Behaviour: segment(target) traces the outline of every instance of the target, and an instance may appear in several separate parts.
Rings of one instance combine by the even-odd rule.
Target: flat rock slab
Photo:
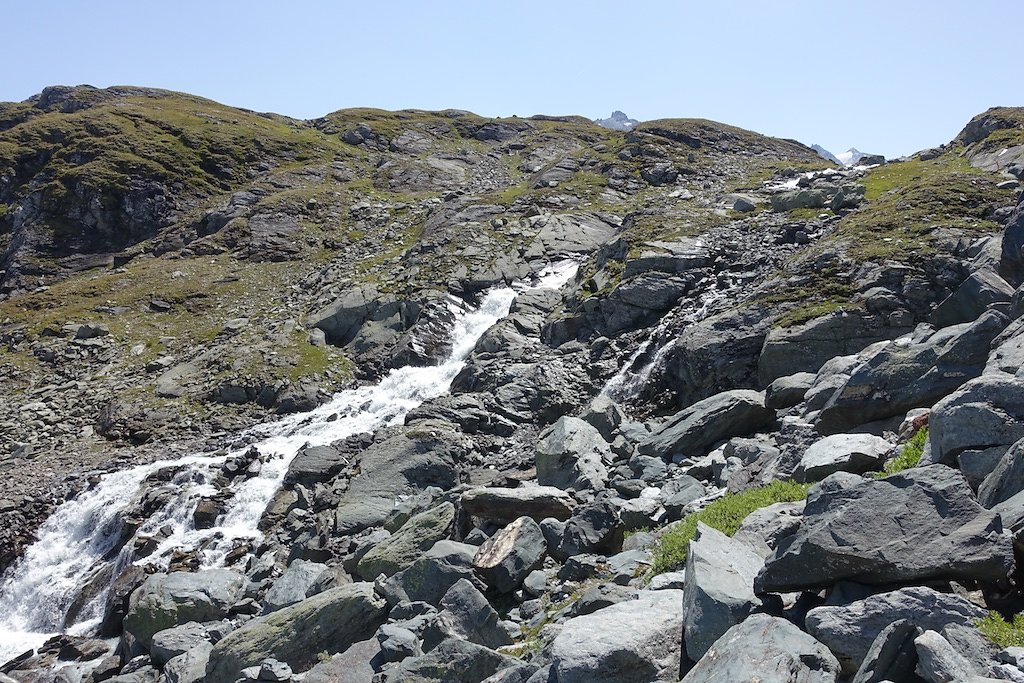
[[[877,480],[866,480],[849,486],[824,488],[808,499],[799,531],[782,541],[756,580],[757,592],[786,592],[827,587],[844,579],[870,584],[919,581],[933,579],[1003,581],[1013,566],[1012,537],[1003,531],[1000,515],[981,508],[962,474],[941,464],[909,470]]]
[[[679,453],[694,457],[702,456],[714,443],[731,437],[746,435],[772,422],[775,418],[775,412],[765,407],[763,392],[742,389],[723,392],[697,402],[674,415],[638,447],[639,453],[667,458]]]
[[[564,490],[551,486],[524,485],[516,488],[477,488],[471,489],[462,494],[460,501],[463,510],[473,516],[505,526],[521,516],[527,516],[539,522],[546,518],[554,518],[565,521],[572,515],[575,504],[573,500]]]
[[[893,445],[881,438],[870,434],[834,434],[823,438],[808,447],[801,459],[794,474],[796,480],[802,482],[820,481],[829,475],[840,471],[860,474],[879,467],[887,456],[893,449]]]

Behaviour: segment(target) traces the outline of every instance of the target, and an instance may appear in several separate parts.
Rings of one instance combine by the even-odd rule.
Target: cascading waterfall
[[[647,383],[654,371],[658,370],[676,338],[675,334],[665,341],[663,336],[672,328],[678,327],[681,322],[684,326],[703,320],[709,313],[714,304],[729,297],[736,286],[730,286],[721,289],[711,288],[701,293],[695,300],[694,308],[680,317],[672,315],[664,316],[645,341],[633,352],[620,369],[602,388],[601,394],[620,402],[626,402],[635,398]],[[656,344],[660,344],[655,351],[651,353]]]
[[[291,460],[306,445],[325,445],[343,438],[401,422],[408,412],[426,400],[445,394],[483,332],[507,314],[518,292],[534,289],[560,287],[576,273],[577,264],[566,261],[544,270],[534,282],[489,291],[477,309],[457,312],[449,358],[437,366],[396,368],[377,384],[339,392],[324,406],[252,428],[242,435],[245,446],[224,455],[196,455],[173,461],[160,461],[104,476],[98,485],[59,507],[39,530],[37,540],[0,583],[0,663],[39,645],[53,633],[90,634],[100,622],[109,584],[132,559],[131,542],[112,558],[122,535],[122,514],[137,502],[144,481],[162,469],[172,467],[177,471],[171,483],[176,494],[138,529],[139,536],[160,531],[163,539],[155,551],[138,563],[166,566],[172,551],[200,549],[204,566],[218,566],[239,539],[259,539],[257,524],[268,503],[281,486]],[[263,462],[259,474],[232,486],[227,508],[213,529],[195,530],[192,516],[200,500],[217,492],[212,483],[226,460],[256,448]],[[83,605],[83,588],[92,584],[101,585]]]

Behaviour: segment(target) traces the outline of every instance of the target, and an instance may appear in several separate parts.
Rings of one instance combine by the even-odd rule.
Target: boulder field
[[[613,132],[576,117],[486,119],[464,112],[345,110],[311,122],[259,116],[165,91],[64,89],[0,107],[0,132],[39,148],[15,165],[0,157],[2,341],[5,386],[16,399],[0,416],[20,440],[0,461],[13,475],[0,500],[0,568],[14,564],[47,513],[112,471],[162,457],[173,462],[144,481],[114,537],[129,560],[83,582],[81,594],[100,601],[95,633],[62,634],[0,666],[0,683],[233,683],[237,681],[523,683],[1024,681],[1024,635],[1002,620],[1024,611],[1024,205],[1018,167],[993,167],[990,135],[1024,144],[1024,114],[993,109],[944,147],[870,168],[838,169],[802,145],[703,120],[654,120]],[[227,447],[243,425],[320,406],[334,389],[377,381],[393,367],[434,364],[451,352],[452,326],[490,288],[526,279],[567,258],[580,266],[563,286],[525,291],[476,343],[445,395],[427,399],[386,428],[299,450],[260,519],[256,540],[240,540],[210,567],[201,547],[148,563],[162,532],[144,526],[173,496],[180,455]],[[214,163],[169,171],[148,184],[124,167],[117,188],[91,186],[70,155],[48,145],[37,129],[99,116],[111,126],[126,116],[194,142],[197,131],[173,132],[164,117],[174,107],[224,120]],[[227,460],[190,515],[196,529],[215,531],[239,486],[272,463],[254,450]],[[88,274],[113,288],[102,305],[71,255],[90,254]],[[76,408],[76,397],[99,388],[108,400],[100,416]],[[67,240],[47,247],[45,227],[63,210]],[[59,171],[78,191],[71,200],[44,182]],[[151,335],[153,316],[164,316],[166,335]],[[143,303],[129,276],[148,279]],[[26,377],[47,377],[42,389],[20,385]]]

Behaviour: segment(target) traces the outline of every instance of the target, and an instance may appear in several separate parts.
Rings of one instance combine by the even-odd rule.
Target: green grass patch
[[[680,568],[685,564],[690,542],[696,537],[697,523],[701,522],[729,536],[734,535],[746,517],[756,510],[778,502],[789,502],[803,500],[810,485],[786,481],[776,481],[766,486],[728,494],[699,511],[693,513],[663,534],[655,550],[651,574],[655,575]]]
[[[1000,648],[1017,647],[1024,647],[1024,614],[1014,614],[1012,622],[1008,622],[997,612],[991,610],[986,617],[975,622],[978,629],[985,637]]]
[[[917,466],[921,459],[928,436],[928,428],[924,427],[918,430],[913,436],[902,448],[896,457],[886,462],[879,476],[885,476],[903,471]]]

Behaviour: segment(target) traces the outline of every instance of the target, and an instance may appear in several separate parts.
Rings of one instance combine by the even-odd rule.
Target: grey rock
[[[380,645],[380,656],[386,662],[399,662],[408,657],[418,656],[423,654],[417,635],[413,632],[396,624],[386,624],[377,631],[377,639]]]
[[[549,548],[556,557],[562,559],[582,553],[616,553],[621,547],[624,531],[615,506],[609,502],[605,501],[591,504],[580,509],[566,522],[556,546],[552,547],[549,541]]]
[[[835,357],[858,353],[870,345],[881,340],[896,338],[911,331],[909,326],[889,326],[887,317],[840,311],[822,316],[797,326],[774,328],[767,334],[758,361],[758,377],[761,383],[768,384],[778,378],[801,372],[816,372],[829,360]]]
[[[405,660],[388,674],[388,683],[479,683],[502,670],[518,666],[520,661],[500,654],[486,647],[456,638],[451,638],[444,641],[432,650],[421,657],[409,658]]]
[[[235,572],[224,569],[209,569],[194,573],[180,572],[152,575],[132,594],[124,624],[125,631],[132,634],[146,649],[151,646],[153,637],[157,632],[192,621],[200,622],[217,620],[228,616],[230,608],[241,597],[244,578]]]
[[[190,622],[185,624],[160,631],[153,635],[150,651],[150,655],[155,665],[162,666],[174,658],[204,643],[209,643],[209,636],[206,628],[198,622]]]
[[[375,672],[371,663],[379,657],[381,652],[378,642],[375,637],[355,643],[341,654],[333,655],[330,660],[321,662],[305,673],[304,683],[372,683]]]
[[[602,583],[587,590],[571,605],[568,611],[568,617],[584,616],[618,603],[636,599],[638,593],[637,589],[615,584]]]
[[[928,630],[914,640],[919,660],[916,672],[929,683],[949,683],[955,681],[963,681],[974,674],[970,662],[956,651],[942,635],[933,630]]]
[[[436,606],[452,585],[462,579],[473,579],[475,575],[471,565],[478,549],[477,547],[451,541],[440,541],[408,568],[389,578],[385,584],[389,602],[394,603],[405,601],[422,601]]]
[[[502,594],[515,591],[530,572],[539,567],[545,555],[547,548],[543,533],[539,525],[529,517],[523,516],[497,532],[481,546],[473,561],[473,566],[490,586]]]
[[[423,649],[428,651],[447,638],[460,638],[492,649],[511,644],[511,639],[508,633],[502,626],[498,615],[487,600],[470,581],[463,579],[454,584],[443,597],[439,605],[441,609],[432,627],[428,627],[424,635]]]
[[[804,501],[776,503],[754,511],[744,519],[739,528],[736,535],[752,535],[764,542],[767,547],[775,549],[782,540],[796,533],[801,523],[805,505]]]
[[[175,657],[166,663],[163,670],[167,683],[198,683],[205,680],[206,670],[213,644],[204,641],[195,645],[185,652]]]
[[[808,447],[801,459],[794,474],[796,480],[802,482],[819,481],[831,474],[841,471],[859,474],[879,468],[893,449],[893,445],[881,438],[868,434],[835,434],[823,438]]]
[[[348,465],[348,458],[337,450],[329,446],[309,446],[300,450],[289,464],[284,481],[285,485],[300,484],[310,488],[319,482],[329,482]]]
[[[935,405],[929,417],[929,461],[953,464],[957,456],[963,451],[989,448],[999,445],[1009,446],[1024,437],[1024,380],[1003,374],[988,374],[970,381]]]
[[[828,586],[844,578],[870,584],[938,579],[993,581],[1004,581],[1013,564],[1011,539],[1003,530],[999,516],[980,507],[961,473],[948,467],[938,465],[915,468],[878,480],[863,480],[848,487],[823,489],[808,498],[801,527],[795,534],[782,541],[757,578],[757,591],[783,592]]]
[[[993,470],[983,481],[978,490],[978,501],[984,508],[992,508],[998,504],[1008,500],[1024,489],[1024,438],[1010,446],[1002,456]]]
[[[718,638],[761,606],[761,601],[753,592],[753,581],[764,564],[764,559],[743,543],[699,522],[695,540],[690,543],[685,570],[686,582],[683,596],[684,628],[684,639],[687,655],[696,662],[705,655]]]
[[[562,683],[637,683],[678,678],[682,649],[682,595],[680,591],[665,590],[661,591],[641,591],[637,599],[618,603],[584,616],[568,620],[551,645],[552,680]]]
[[[1014,288],[996,273],[989,270],[981,270],[973,273],[951,294],[937,306],[931,317],[932,324],[939,328],[974,320],[984,313],[993,303],[1009,302],[1014,294]]]
[[[775,413],[764,406],[764,393],[748,390],[730,390],[698,402],[674,415],[647,439],[639,444],[638,449],[642,454],[666,457],[681,453],[692,456],[703,455],[714,443],[730,437],[746,435],[774,421]]]
[[[814,373],[802,372],[777,378],[767,386],[765,402],[766,407],[775,410],[792,407],[803,401],[805,394],[814,382],[815,377]]]
[[[601,436],[597,429],[579,418],[562,417],[542,434],[537,446],[536,454],[537,482],[544,486],[553,486],[561,489],[600,490],[607,484],[608,474],[604,461],[612,459],[609,445]]]
[[[885,681],[899,681],[912,680],[918,659],[917,652],[914,641],[922,632],[908,620],[901,620],[892,623],[885,627],[874,640],[850,683],[881,683]]]
[[[300,670],[311,667],[316,661],[318,653],[342,651],[350,645],[370,637],[386,619],[386,602],[374,593],[373,585],[368,583],[354,583],[329,590],[266,616],[251,620],[225,637],[214,646],[207,669],[207,680],[211,683],[233,683],[243,668],[258,665],[265,659],[272,657]]]
[[[845,605],[817,607],[809,611],[806,618],[807,631],[827,646],[842,664],[845,672],[853,674],[864,660],[876,637],[884,628],[896,621],[905,620],[923,630],[939,630],[951,623],[966,625],[985,616],[986,612],[958,596],[943,594],[927,587],[912,587],[875,595]]]
[[[840,664],[824,645],[785,620],[764,614],[755,614],[726,632],[682,679],[682,683],[734,683],[740,681],[756,681],[760,683],[834,683],[839,676]]]
[[[458,483],[455,466],[470,450],[462,435],[444,428],[429,430],[420,429],[396,434],[373,444],[360,453],[360,473],[352,479],[336,512],[336,531],[343,535],[352,534],[367,528],[383,524],[392,510],[396,498],[420,492],[433,485],[448,491]]]
[[[264,599],[265,612],[271,612],[301,601],[307,597],[310,590],[328,569],[326,565],[296,558],[287,569],[273,584]]]
[[[584,421],[594,426],[605,440],[610,443],[614,440],[616,432],[622,423],[626,421],[626,416],[621,406],[608,396],[600,395],[594,398],[580,416]]]
[[[981,375],[987,362],[989,344],[1006,328],[1007,317],[991,310],[972,323],[944,329],[918,343],[888,345],[870,358],[854,371],[842,387],[828,400],[818,421],[819,428],[828,432],[843,431],[868,422],[904,414],[912,408],[929,406],[945,396],[969,379]]]
[[[576,502],[564,491],[552,486],[538,486],[527,484],[514,488],[474,488],[463,493],[460,499],[461,508],[472,516],[498,524],[508,524],[520,516],[527,516],[538,522],[549,517],[561,520],[570,518]]]
[[[410,566],[437,542],[449,537],[455,518],[455,506],[448,502],[444,502],[436,507],[413,517],[394,534],[372,548],[357,564],[357,570],[361,576],[369,580],[383,574],[390,576]]]
[[[826,201],[826,195],[822,192],[818,190],[795,190],[771,196],[771,201],[772,209],[777,212],[783,212],[803,208],[824,208]]]
[[[293,672],[290,666],[286,663],[270,658],[261,663],[258,676],[258,680],[262,681],[281,682],[290,680]]]

